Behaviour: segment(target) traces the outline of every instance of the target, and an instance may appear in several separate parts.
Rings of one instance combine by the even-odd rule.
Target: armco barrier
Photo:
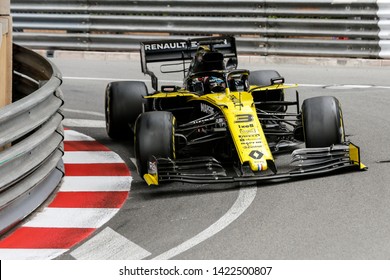
[[[380,29],[379,35],[380,41],[379,40],[380,50],[381,50],[379,56],[380,57],[386,58],[390,58],[390,2],[387,0],[380,0],[382,1],[378,1],[378,16],[379,20],[378,25]]]
[[[61,83],[61,76],[59,70],[50,62],[32,51],[14,44],[13,53],[13,63],[14,73],[13,80],[14,102],[0,109],[0,147],[6,147],[0,154],[0,233],[4,232],[16,223],[23,219],[43,203],[60,183],[64,173],[62,158],[63,152],[63,129],[61,124],[63,117],[60,110],[63,103],[62,93],[59,87]]]
[[[301,0],[229,0],[225,1],[213,0],[140,0],[136,1],[114,0],[71,0],[67,1],[47,0],[13,0],[11,6],[15,29],[14,40],[20,44],[33,48],[46,49],[90,50],[107,51],[134,51],[139,49],[139,42],[147,39],[186,38],[194,36],[205,36],[219,34],[236,35],[239,52],[263,55],[285,55],[371,58],[390,57],[390,53],[382,48],[387,48],[389,38],[383,34],[389,34],[388,17],[382,20],[383,9],[387,10],[388,4],[383,0],[319,0],[315,1]]]

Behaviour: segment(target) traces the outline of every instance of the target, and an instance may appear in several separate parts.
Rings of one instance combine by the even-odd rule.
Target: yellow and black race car
[[[145,83],[133,81],[112,82],[107,86],[105,99],[107,132],[112,139],[124,137],[130,130],[134,137],[134,149],[139,175],[150,185],[158,185],[174,181],[201,184],[222,183],[254,183],[269,180],[278,180],[327,173],[343,169],[361,170],[367,168],[361,163],[359,148],[346,140],[340,103],[335,97],[323,96],[305,99],[300,107],[297,90],[294,97],[295,101],[285,101],[285,89],[293,87],[284,84],[284,79],[277,71],[269,70],[250,71],[237,69],[237,51],[234,37],[210,37],[186,40],[169,40],[141,43],[141,61],[143,73],[150,75],[154,92],[149,93]],[[148,67],[151,63],[158,64],[162,73],[183,72],[184,78],[183,86],[169,85],[158,86],[158,78]],[[280,172],[275,155],[283,151],[291,151],[291,162]]]

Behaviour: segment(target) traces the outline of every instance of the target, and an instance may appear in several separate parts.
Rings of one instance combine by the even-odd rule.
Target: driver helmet
[[[199,46],[195,55],[196,60],[198,63],[202,62],[204,54],[210,51],[210,49],[206,46],[200,46],[200,48]]]
[[[226,84],[224,80],[220,78],[212,76],[210,76],[207,81],[211,92],[213,93],[222,92],[225,90],[226,86]]]

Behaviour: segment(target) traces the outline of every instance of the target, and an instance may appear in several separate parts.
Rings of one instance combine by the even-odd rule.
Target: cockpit
[[[223,71],[213,71],[199,72],[188,77],[185,85],[186,89],[199,95],[214,93],[225,93],[227,88],[230,91],[247,91],[249,88],[248,75],[249,77],[249,71],[245,70],[235,70],[231,71],[225,70]]]

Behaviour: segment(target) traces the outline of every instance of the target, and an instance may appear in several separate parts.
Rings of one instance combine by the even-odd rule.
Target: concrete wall
[[[0,45],[0,108],[10,103],[12,98],[12,20],[10,16],[10,0],[0,0],[0,30],[1,34]]]

